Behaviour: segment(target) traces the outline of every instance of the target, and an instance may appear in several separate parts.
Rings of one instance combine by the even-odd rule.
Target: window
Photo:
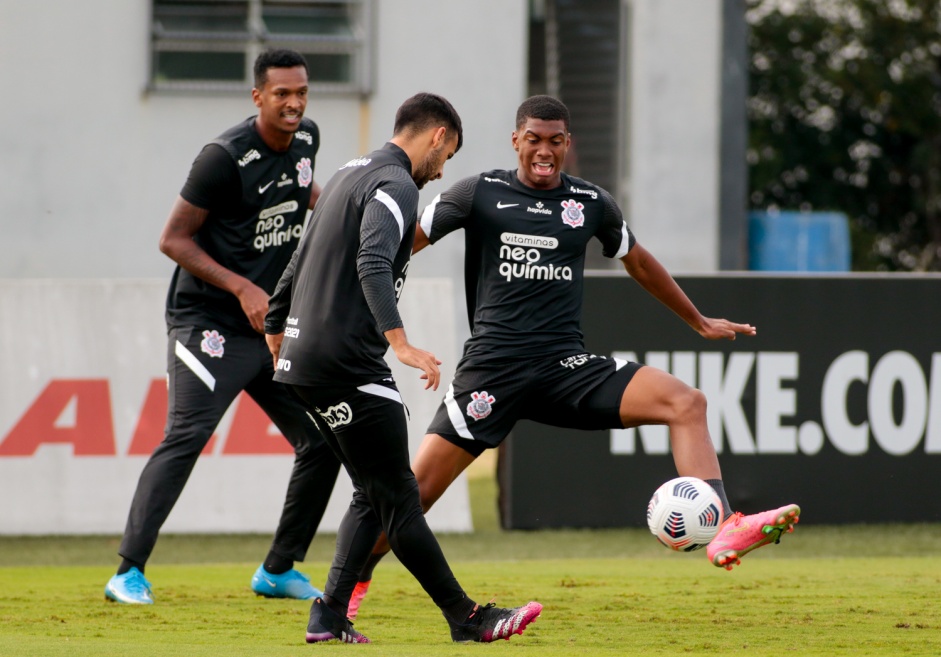
[[[373,41],[371,15],[373,0],[153,0],[151,88],[158,90],[242,90],[253,87],[252,65],[258,54],[268,48],[290,48],[301,52],[307,60],[312,90],[320,92],[350,92],[367,93],[370,89],[370,48]]]

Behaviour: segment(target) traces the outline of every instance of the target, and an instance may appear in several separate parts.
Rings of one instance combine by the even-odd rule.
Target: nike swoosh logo
[[[270,182],[263,186],[259,186],[258,189],[259,194],[260,194],[264,193],[266,189],[272,185],[274,181],[270,181]]]
[[[747,531],[751,529],[750,523],[746,522],[742,522],[738,527],[730,529],[726,531],[726,535],[741,533]]]
[[[497,209],[502,209],[511,207],[515,207],[519,205],[518,203],[508,204],[506,204],[499,202],[496,204]]]

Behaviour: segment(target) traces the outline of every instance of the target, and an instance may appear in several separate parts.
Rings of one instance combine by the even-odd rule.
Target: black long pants
[[[393,552],[439,607],[444,608],[462,601],[466,596],[453,574],[422,512],[416,480],[410,466],[405,411],[395,386],[371,384],[352,390],[330,391],[294,385],[295,393],[310,405],[311,411],[327,441],[335,450],[347,470],[354,485],[353,499],[338,529],[337,548],[324,591],[333,600],[347,606],[359,575],[381,532],[385,531]]]
[[[229,405],[242,390],[246,391],[266,413],[295,449],[295,459],[282,512],[271,550],[280,556],[296,561],[303,560],[321,520],[338,475],[340,464],[332,449],[328,446],[301,404],[284,385],[273,381],[272,359],[262,336],[227,335],[221,343],[203,335],[206,329],[188,327],[170,330],[168,344],[168,413],[164,440],[155,450],[142,471],[131,506],[119,555],[134,562],[146,563],[156,543],[160,530],[180,495],[199,456]],[[209,355],[222,348],[222,357]]]

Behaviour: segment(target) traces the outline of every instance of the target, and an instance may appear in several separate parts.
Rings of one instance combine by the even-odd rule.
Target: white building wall
[[[0,79],[8,101],[0,105],[0,226],[0,278],[168,276],[173,266],[156,248],[158,234],[192,160],[205,142],[256,110],[247,93],[148,93],[149,0],[89,0],[82,2],[0,0]],[[623,207],[640,238],[673,271],[715,271],[718,261],[719,89],[722,0],[622,0],[631,12],[628,46],[629,86],[626,103],[628,176]],[[307,113],[321,125],[323,141],[314,176],[323,184],[333,169],[359,153],[380,145],[389,136],[395,109],[410,93],[430,89],[451,99],[465,121],[466,146],[446,168],[444,180],[430,184],[421,196],[424,203],[461,176],[516,163],[508,142],[516,107],[525,94],[527,0],[382,0],[376,4],[375,91],[363,101],[354,96],[313,96]],[[453,237],[415,260],[412,275],[460,278],[461,240]]]
[[[166,334],[163,324],[164,281],[158,279],[50,280],[0,280],[0,534],[121,534],[133,493],[151,446],[161,439],[167,400],[158,401],[161,387],[165,392]],[[207,452],[203,453],[164,528],[168,532],[269,532],[276,526],[293,460],[285,440],[273,425],[254,426],[250,420],[234,421],[246,401],[237,400],[218,426]],[[435,354],[447,353],[454,330],[447,314],[436,313],[440,299],[451,296],[451,282],[445,279],[410,280],[410,291],[401,301],[402,313],[414,319],[409,337]],[[409,440],[413,455],[445,391],[426,391],[419,372],[391,359],[392,371],[409,411]],[[471,520],[466,482],[462,477],[427,515],[433,530],[469,531]],[[335,532],[352,496],[352,483],[342,471],[319,528]],[[453,379],[455,358],[442,365],[443,380]]]
[[[627,216],[638,238],[671,272],[717,272],[719,264],[719,224],[720,120],[721,116],[720,75],[722,27],[722,0],[625,0],[631,11],[628,60],[630,81],[627,96],[628,118]]]
[[[155,246],[166,216],[196,154],[207,141],[256,111],[248,93],[147,93],[150,3],[146,0],[86,0],[82,2],[0,0],[0,75],[5,103],[0,104],[0,226],[0,278],[59,277],[63,278],[168,276],[173,264]],[[465,147],[447,168],[445,181],[431,184],[423,201],[461,176],[515,161],[508,143],[516,108],[525,93],[526,0],[468,0],[444,3],[433,0],[382,0],[376,3],[375,92],[362,103],[356,96],[313,96],[306,113],[322,127],[322,145],[314,176],[322,184],[337,167],[362,152],[380,146],[391,134],[395,108],[414,91],[433,91],[451,99],[465,121]],[[442,253],[438,259],[443,267],[454,259]]]

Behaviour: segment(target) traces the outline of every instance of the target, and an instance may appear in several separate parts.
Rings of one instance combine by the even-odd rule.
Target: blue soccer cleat
[[[122,575],[115,575],[110,579],[105,588],[105,598],[123,604],[155,604],[150,583],[139,569],[133,567]]]
[[[252,577],[251,588],[257,594],[265,597],[274,598],[312,599],[323,596],[322,592],[311,585],[308,577],[294,568],[282,574],[272,574],[265,570],[263,565],[260,565]]]

